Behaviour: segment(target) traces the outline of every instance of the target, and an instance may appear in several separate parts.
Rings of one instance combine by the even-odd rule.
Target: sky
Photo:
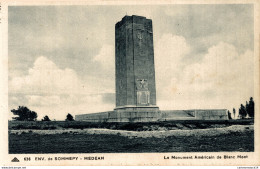
[[[126,15],[139,15],[151,19],[153,24],[157,101],[160,110],[205,109],[225,108],[231,110],[238,107],[254,96],[254,17],[253,5],[247,4],[231,4],[225,5],[221,4],[215,5],[139,5],[132,6],[126,5],[47,6],[8,6],[8,62],[9,110],[16,109],[20,106],[26,106],[30,109],[37,112],[39,120],[47,114],[51,119],[64,120],[69,112],[73,115],[114,110],[115,104],[115,24]],[[9,119],[13,114],[9,112]]]

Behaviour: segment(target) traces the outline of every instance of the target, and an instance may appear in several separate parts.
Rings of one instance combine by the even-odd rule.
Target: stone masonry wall
[[[139,122],[160,121],[183,120],[228,120],[227,110],[225,109],[208,109],[202,110],[204,109],[198,110],[171,110],[159,111],[159,109],[151,108],[129,108],[129,110],[123,109],[120,112],[120,109],[113,111],[89,114],[76,115],[75,119],[79,121],[100,122]]]

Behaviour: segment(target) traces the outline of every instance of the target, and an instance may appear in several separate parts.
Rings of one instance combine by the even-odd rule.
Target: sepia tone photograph
[[[101,153],[119,154],[132,153],[204,153],[208,152],[229,153],[243,153],[233,158],[240,161],[249,157],[245,153],[252,153],[256,152],[255,125],[255,115],[259,117],[257,110],[259,96],[256,92],[258,81],[258,58],[255,45],[255,3],[227,4],[116,4],[102,5],[98,4],[84,5],[7,5],[8,47],[8,105],[6,114],[8,122],[8,155],[35,154],[94,154],[95,160],[105,160]],[[205,156],[164,156],[163,159],[211,159],[216,157]],[[22,160],[13,155],[13,163]]]

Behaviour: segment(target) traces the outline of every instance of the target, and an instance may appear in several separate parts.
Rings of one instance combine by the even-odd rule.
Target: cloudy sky
[[[73,115],[111,110],[115,107],[115,24],[126,15],[140,15],[152,19],[153,25],[157,98],[157,104],[161,110],[171,109],[226,108],[232,111],[233,107],[237,108],[254,94],[253,87],[254,52],[253,11],[253,5],[190,5],[112,6],[14,6],[8,8],[9,86],[9,110],[16,108],[21,104],[38,113],[38,120],[47,115],[52,119],[63,120],[68,112]]]

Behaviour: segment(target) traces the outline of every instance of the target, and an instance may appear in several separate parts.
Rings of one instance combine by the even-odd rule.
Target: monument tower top
[[[152,24],[152,20],[151,19],[147,19],[146,17],[134,15],[130,16],[127,15],[123,17],[121,21],[117,22],[115,26],[116,26],[116,29],[120,27],[126,23],[132,23],[130,22],[135,23],[139,23],[137,22],[142,23],[144,22],[142,21],[150,21]]]

